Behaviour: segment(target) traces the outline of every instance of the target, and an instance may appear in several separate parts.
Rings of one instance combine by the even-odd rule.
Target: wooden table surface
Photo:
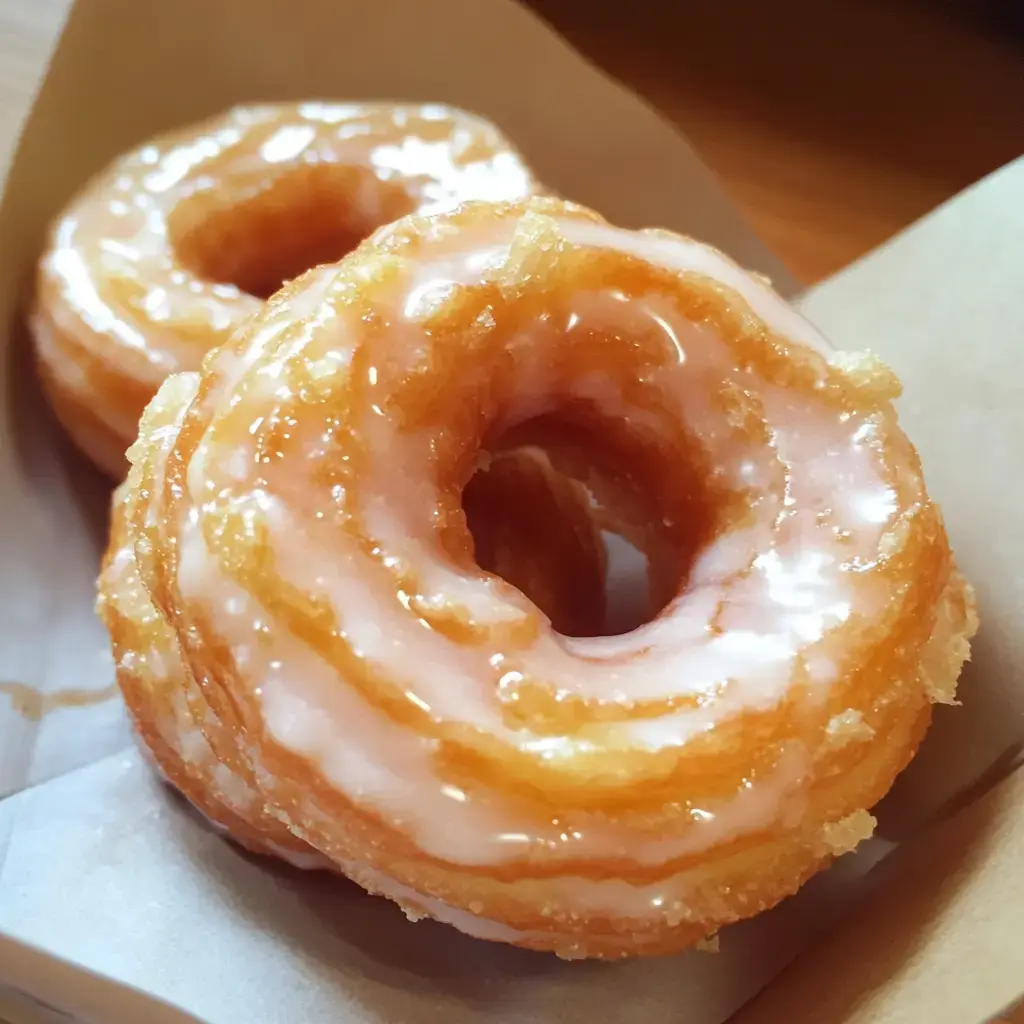
[[[843,266],[975,180],[1024,152],[1024,48],[940,13],[940,5],[897,0],[834,0],[819,6],[796,0],[666,3],[656,0],[601,4],[586,0],[532,0],[532,6],[599,64],[637,89],[685,130],[765,240],[808,283]],[[0,0],[0,159],[5,159],[70,0]]]
[[[1013,43],[974,23],[945,14],[951,0],[829,0],[815,5],[804,0],[642,0],[604,4],[582,0],[531,0],[531,4],[600,65],[638,90],[683,128],[768,244],[808,283],[835,271],[984,175],[1024,153],[1024,38]]]

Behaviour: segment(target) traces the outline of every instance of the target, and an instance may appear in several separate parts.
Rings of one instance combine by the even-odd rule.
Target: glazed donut
[[[205,801],[237,806],[248,825],[281,824],[274,843],[300,842],[368,889],[473,935],[581,958],[677,951],[773,905],[872,831],[869,810],[916,751],[936,701],[950,701],[976,625],[971,590],[958,572],[914,449],[895,420],[896,377],[874,357],[836,352],[767,285],[709,247],[667,232],[619,230],[580,206],[538,198],[510,204],[471,203],[435,218],[408,217],[378,231],[338,265],[317,268],[289,284],[197,373],[171,377],[148,409],[123,488],[100,598],[128,703],[177,749],[200,748],[197,784]],[[525,593],[476,564],[462,496],[484,453],[526,447],[540,445],[557,476],[584,484],[602,518],[649,555],[652,597],[672,578],[672,595],[652,620],[622,635],[571,637],[556,631]],[[167,640],[157,658],[143,624]]]
[[[379,226],[411,212],[432,213],[469,199],[514,200],[535,192],[532,176],[509,142],[490,123],[456,109],[437,105],[306,102],[240,107],[197,125],[163,135],[114,161],[75,198],[52,227],[37,277],[37,296],[30,320],[44,386],[55,412],[81,451],[118,480],[127,470],[123,452],[137,435],[140,413],[168,373],[199,369],[204,354],[227,338],[282,283],[314,265],[336,261]]]

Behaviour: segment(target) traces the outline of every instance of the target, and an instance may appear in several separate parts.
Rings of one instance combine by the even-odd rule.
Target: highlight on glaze
[[[123,691],[141,734],[165,773],[211,817],[253,848],[312,856],[402,904],[411,916],[433,916],[473,934],[578,958],[680,950],[777,902],[872,831],[869,811],[917,749],[935,700],[950,700],[976,624],[971,591],[957,571],[938,512],[892,406],[899,382],[872,356],[837,353],[767,285],[706,245],[662,231],[626,231],[573,204],[534,198],[514,204],[471,203],[435,218],[408,217],[378,231],[345,261],[311,271],[284,289],[197,373],[171,376],[147,410],[115,508],[114,532],[100,588]],[[523,478],[549,480],[536,494],[629,540],[649,561],[649,621],[620,635],[567,635],[519,588],[480,567],[462,496],[488,465],[532,451],[543,454]],[[603,572],[582,525],[572,530],[579,573]]]
[[[315,265],[337,261],[380,226],[410,212],[434,213],[467,200],[515,200],[536,191],[532,176],[510,143],[487,120],[438,104],[307,102],[238,107],[199,124],[167,133],[118,158],[77,195],[54,224],[40,265],[32,327],[44,382],[57,415],[86,454],[119,480],[127,469],[123,454],[136,435],[141,412],[168,373],[199,369],[206,352],[225,341],[283,283]]]

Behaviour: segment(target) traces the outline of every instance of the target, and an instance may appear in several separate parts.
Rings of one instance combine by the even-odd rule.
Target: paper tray
[[[565,965],[539,955],[476,943],[431,924],[409,925],[385,905],[340,885],[271,871],[243,857],[200,826],[158,787],[130,750],[122,714],[115,702],[57,711],[36,724],[0,710],[0,793],[18,793],[0,804],[0,978],[84,1019],[158,1020],[162,1011],[129,992],[40,956],[62,957],[185,1007],[215,1024],[239,1021],[621,1021],[722,1022],[830,921],[880,845],[847,859],[778,911],[725,933],[722,952],[616,965]],[[795,282],[744,226],[689,146],[650,109],[588,65],[526,10],[506,0],[387,0],[316,5],[316,31],[295,26],[294,8],[265,0],[139,4],[133,0],[78,0],[27,124],[0,210],[0,315],[13,325],[45,222],[86,176],[119,151],[157,130],[247,99],[323,96],[435,99],[475,109],[501,124],[551,186],[627,225],[660,224],[707,238],[793,293]],[[1024,166],[1010,167],[876,254],[805,297],[806,310],[841,345],[874,347],[894,364],[908,385],[902,415],[921,452],[965,571],[980,587],[984,620],[976,664],[964,683],[965,708],[944,713],[919,763],[889,802],[884,818],[892,833],[909,833],[1018,746],[1023,735],[1021,606],[1016,576],[1024,543],[1012,526],[1021,486],[1005,469],[1020,464],[1024,435],[1010,365],[1024,324],[1017,277],[1024,262]],[[104,638],[88,609],[104,520],[104,490],[53,430],[24,360],[24,341],[14,329],[5,339],[3,433],[0,437],[0,676],[50,694],[70,685],[100,689],[111,679]],[[1024,986],[1018,959],[988,957],[984,986],[961,975],[957,1002],[942,997],[945,970],[909,988],[886,978],[874,1017],[855,1017],[857,996],[810,1020],[982,1020]],[[1019,950],[1023,904],[1018,889],[963,886],[977,948]],[[840,928],[819,967],[802,957],[781,983],[796,994],[843,962],[839,990],[859,994],[871,980],[855,928]],[[1015,788],[994,819],[992,865],[1011,840],[1024,804]],[[973,946],[943,916],[921,942],[939,944],[970,966]],[[746,1020],[779,1020],[771,989]]]

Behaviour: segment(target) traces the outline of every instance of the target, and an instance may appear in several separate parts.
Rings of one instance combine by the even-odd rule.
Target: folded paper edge
[[[67,1021],[76,1024],[162,1024],[204,1024],[199,1019],[150,994],[74,964],[45,950],[0,934],[0,1012],[17,1011],[46,1021]]]
[[[878,1024],[926,1019],[935,1024],[965,1024],[999,1019],[1024,993],[1024,951],[1018,922],[1024,921],[1024,878],[1018,870],[1016,885],[1011,885],[1024,841],[1024,769],[1019,769],[956,812],[900,846],[872,872],[861,904],[782,972],[736,1014],[730,1024]],[[955,970],[950,968],[950,944],[958,951]],[[993,882],[998,874],[1006,884]],[[903,955],[893,955],[897,945]]]
[[[1017,174],[1024,165],[1024,155],[1021,155],[971,183],[936,206],[924,213],[909,224],[828,276],[807,286],[792,301],[798,308],[814,302],[817,293],[829,291],[834,287],[842,287],[843,282],[880,254],[919,232],[947,214],[950,209],[970,200],[978,193],[1010,176]]]

